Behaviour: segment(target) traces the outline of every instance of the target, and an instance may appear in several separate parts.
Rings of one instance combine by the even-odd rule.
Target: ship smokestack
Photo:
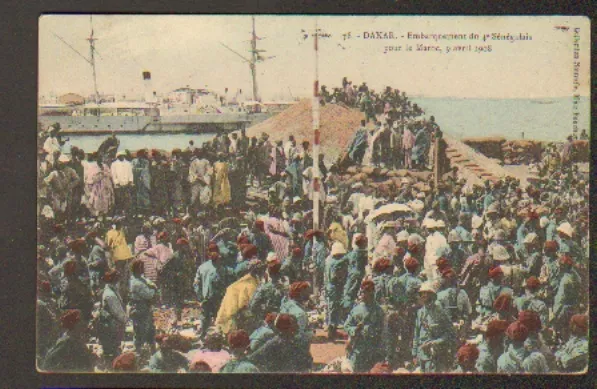
[[[146,102],[155,102],[154,94],[152,90],[151,73],[148,71],[143,71],[142,76],[143,76],[144,90],[144,98]]]

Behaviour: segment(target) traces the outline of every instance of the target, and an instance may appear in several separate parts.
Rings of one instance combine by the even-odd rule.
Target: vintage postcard
[[[566,16],[521,17],[194,15],[49,15],[39,18],[39,80],[37,146],[37,369],[41,372],[149,373],[460,374],[565,374],[586,372],[588,363],[589,255],[590,19]]]

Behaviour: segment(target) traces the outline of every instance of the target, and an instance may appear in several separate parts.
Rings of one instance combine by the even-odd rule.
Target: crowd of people
[[[507,373],[580,372],[588,363],[588,290],[589,240],[588,185],[573,161],[555,168],[548,164],[535,184],[525,187],[509,176],[477,187],[453,171],[442,175],[438,185],[416,185],[406,175],[402,184],[389,190],[343,179],[348,169],[355,166],[428,171],[433,162],[432,140],[442,136],[438,125],[395,88],[376,95],[363,84],[357,88],[344,78],[343,87],[322,95],[322,103],[342,103],[363,108],[366,118],[343,156],[328,168],[320,158],[322,205],[318,229],[313,229],[313,159],[309,141],[270,142],[268,135],[249,138],[244,132],[219,135],[197,148],[192,142],[187,149],[120,151],[117,136],[109,137],[95,153],[74,148],[65,152],[58,128],[51,128],[40,144],[39,158],[37,348],[38,367],[45,371],[221,372],[226,373],[283,372],[407,373],[412,372]],[[346,341],[346,355],[324,367],[314,364],[311,351],[317,329],[324,329],[328,342]],[[160,311],[173,310],[169,323],[157,322]],[[398,212],[380,212],[392,204]],[[125,347],[132,332],[133,349]]]

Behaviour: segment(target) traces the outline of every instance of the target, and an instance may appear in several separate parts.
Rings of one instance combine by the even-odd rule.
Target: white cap
[[[448,234],[448,235],[447,239],[448,243],[455,242],[461,242],[462,240],[462,239],[459,233],[455,230],[451,230]]]
[[[409,244],[420,244],[424,242],[425,240],[418,234],[414,233],[409,236],[408,240],[407,240]]]
[[[541,228],[545,228],[549,223],[549,219],[545,216],[544,216],[540,218],[540,226]]]
[[[352,184],[351,188],[354,189],[358,189],[363,187],[363,183],[361,182],[357,182],[353,184]]]
[[[66,163],[71,161],[70,157],[64,154],[61,154],[59,158],[58,159],[59,162]]]
[[[269,252],[266,258],[266,261],[267,263],[275,261],[279,259],[276,253],[274,252]]]
[[[416,199],[418,200],[411,201],[408,205],[416,212],[421,212],[424,208],[425,207],[424,203],[420,200]]]
[[[491,251],[492,258],[496,261],[506,261],[510,259],[510,255],[505,247],[501,245],[497,244],[493,245],[493,249]]]
[[[444,221],[442,220],[436,220],[435,223],[435,228],[445,228],[446,226]]]
[[[427,228],[427,229],[436,227],[435,226],[435,222],[433,219],[427,218],[423,220],[421,226],[423,228]]]
[[[420,292],[430,292],[436,294],[437,294],[436,284],[432,282],[428,281],[422,283],[420,288],[419,291]]]
[[[408,241],[409,235],[409,234],[407,230],[401,230],[396,236],[397,243],[398,242]]]
[[[472,218],[471,223],[472,228],[476,229],[480,228],[483,223],[483,219],[481,217],[474,214],[473,214]]]
[[[534,243],[537,239],[538,237],[536,233],[529,233],[524,239],[524,243]]]
[[[572,237],[574,230],[570,223],[566,222],[557,227],[557,232],[565,233],[568,237]]]
[[[339,242],[335,241],[337,242],[334,242],[331,248],[331,253],[329,253],[333,256],[339,254],[346,254],[346,250],[343,244]]]

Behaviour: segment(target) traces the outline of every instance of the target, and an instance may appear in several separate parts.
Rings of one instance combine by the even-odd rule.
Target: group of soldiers
[[[307,141],[298,146],[294,138],[272,145],[266,135],[254,140],[242,134],[221,135],[199,148],[161,152],[137,152],[134,157],[109,145],[90,158],[93,164],[102,164],[103,178],[88,181],[83,152],[75,150],[67,159],[59,150],[60,142],[47,141],[50,152],[40,153],[40,192],[51,212],[41,206],[39,223],[37,328],[38,366],[47,371],[254,372],[314,372],[333,368],[316,366],[311,353],[317,328],[326,329],[328,342],[348,341],[340,372],[399,372],[522,373],[577,372],[585,370],[588,358],[588,184],[574,163],[544,174],[535,184],[523,188],[518,180],[506,178],[478,187],[453,172],[442,176],[437,188],[405,177],[401,187],[370,187],[368,183],[343,180],[348,164],[387,166],[384,157],[364,161],[352,156],[328,170],[321,160],[323,191],[319,230],[313,228],[308,169],[314,165]],[[390,213],[378,219],[376,210],[391,204],[407,205],[408,216]],[[408,114],[404,119],[423,123],[420,130],[442,136],[435,122]],[[101,203],[112,183],[115,202],[105,209]],[[166,326],[156,318],[169,309],[175,312]],[[179,178],[160,182],[161,168]],[[261,165],[255,165],[251,151],[260,150]],[[396,122],[378,116],[384,130]],[[389,90],[384,94],[390,102],[402,96]],[[92,354],[87,345],[97,343],[102,351]],[[247,189],[265,194],[248,200]],[[126,338],[132,331],[133,349],[127,348]],[[56,201],[55,190],[67,191]],[[362,155],[372,152],[367,141]],[[362,150],[353,142],[348,149]]]

